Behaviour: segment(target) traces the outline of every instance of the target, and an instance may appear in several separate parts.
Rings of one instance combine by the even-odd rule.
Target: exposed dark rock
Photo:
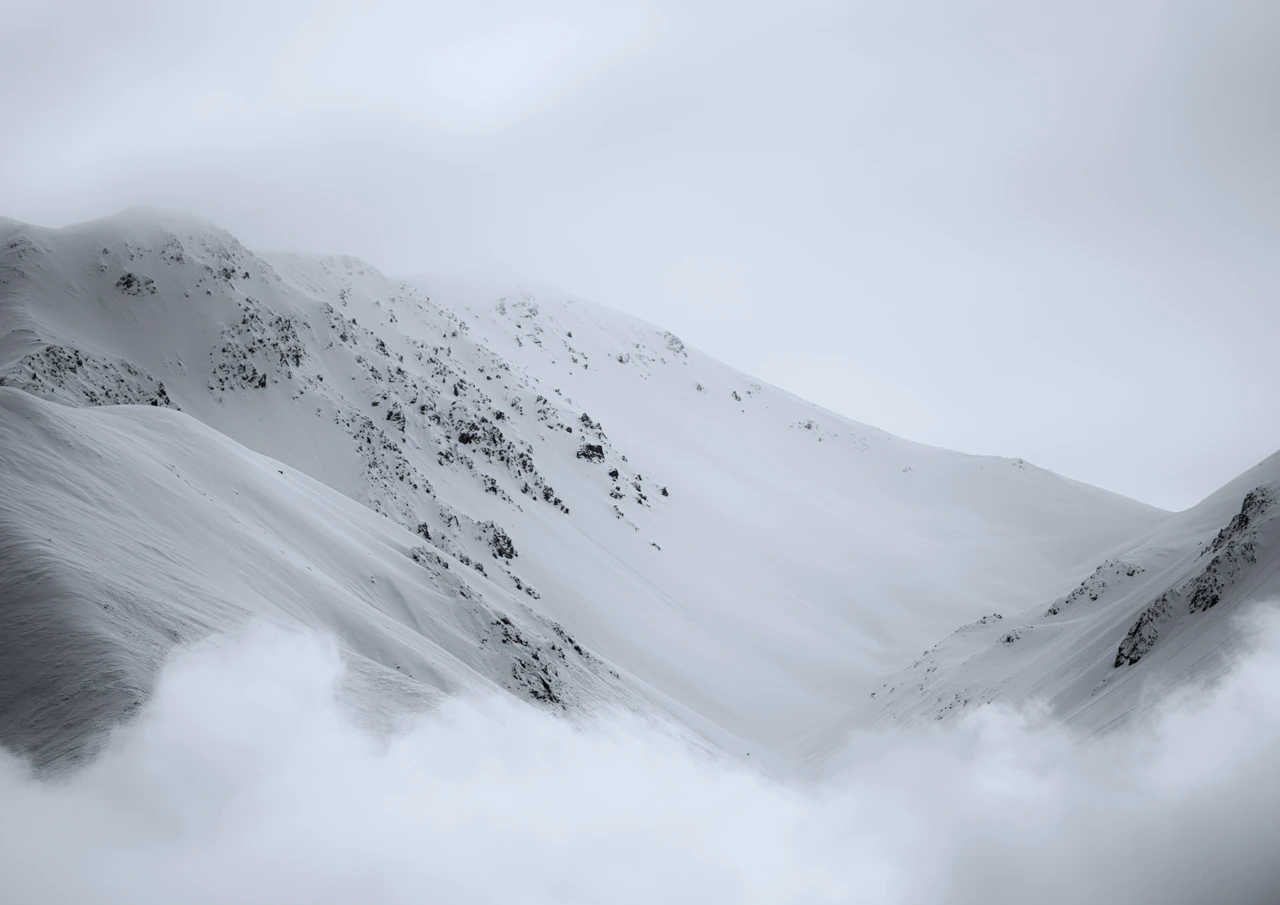
[[[136,296],[145,294],[155,295],[157,291],[154,280],[148,277],[137,275],[131,272],[125,272],[116,282],[115,287],[123,293]]]
[[[1172,616],[1173,608],[1167,593],[1158,598],[1143,611],[1120,643],[1114,663],[1115,668],[1139,662],[1154,646],[1160,635],[1160,626]]]

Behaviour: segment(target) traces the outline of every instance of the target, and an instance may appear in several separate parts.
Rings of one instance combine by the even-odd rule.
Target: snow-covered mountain
[[[355,258],[253,254],[220,228],[163,213],[134,211],[59,231],[0,221],[0,450],[6,491],[0,498],[0,737],[47,760],[74,754],[146,696],[155,669],[173,645],[259,617],[323,628],[340,638],[363,680],[406,702],[495,685],[558,712],[619,705],[694,733],[734,753],[774,753],[816,726],[827,726],[807,750],[820,751],[852,721],[932,716],[949,701],[1050,693],[1068,711],[1182,649],[1184,636],[1210,646],[1229,606],[1203,606],[1210,593],[1228,605],[1269,561],[1274,463],[1178,517],[1014,460],[967,455],[909,442],[819,408],[707,357],[667,331],[550,288],[389,278]],[[879,682],[956,625],[976,620],[884,690]]]
[[[1280,457],[1279,452],[1250,469],[1192,508],[1170,517],[1155,529],[1114,550],[1075,584],[1021,612],[993,613],[964,625],[870,691],[846,715],[800,741],[799,755],[819,771],[852,729],[901,722],[956,719],[989,702],[1043,702],[1054,716],[1087,734],[1119,727],[1182,683],[1206,684],[1227,672],[1246,639],[1247,624],[1239,619],[1252,604],[1280,597]]]

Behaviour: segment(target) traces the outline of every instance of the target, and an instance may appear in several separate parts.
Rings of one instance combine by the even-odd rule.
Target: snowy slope
[[[171,646],[259,621],[305,627],[341,638],[357,676],[377,690],[387,713],[431,702],[437,694],[502,688],[566,713],[607,705],[648,712],[615,671],[516,595],[442,557],[421,538],[291,468],[254,453],[182,413],[129,406],[88,409],[67,408],[10,388],[0,388],[0,447],[5,453],[6,496],[0,515],[0,584],[7,592],[0,614],[0,737],[46,762],[91,749],[95,732],[140,705]]]
[[[547,288],[393,280],[353,258],[254,254],[213,225],[149,211],[134,212],[56,231],[6,221],[0,224],[0,382],[67,406],[139,405],[176,408],[189,417],[132,409],[72,416],[41,408],[39,419],[78,418],[143,434],[185,433],[187,443],[143,448],[126,467],[176,466],[193,444],[215,446],[237,463],[248,457],[217,434],[282,463],[308,502],[329,488],[360,504],[360,536],[409,537],[467,583],[486,612],[522,617],[534,632],[559,623],[621,678],[622,692],[591,670],[565,679],[579,697],[646,702],[727,746],[776,746],[846,710],[850,693],[959,622],[1049,599],[1108,552],[1166,524],[1165,513],[1014,460],[970,456],[911,443],[820,409],[706,357],[667,331]],[[329,581],[356,588],[390,568],[332,555],[342,531],[316,549],[311,505],[287,494],[271,504],[293,515],[273,528],[281,548],[298,550],[294,571],[323,568]],[[416,666],[436,689],[467,681],[504,681],[509,670],[475,661],[483,626],[443,621],[414,630],[464,665],[422,652]],[[88,555],[87,540],[65,524],[44,522],[45,544],[60,553],[46,568],[48,582]],[[346,618],[346,603],[320,603],[320,612],[259,592],[235,605],[310,622]],[[160,560],[146,559],[152,597],[199,586],[199,576],[173,577]],[[7,498],[0,512],[25,551],[27,515]],[[197,490],[215,497],[234,484],[233,468]],[[148,664],[177,640],[162,632],[149,641]],[[363,630],[343,634],[363,657],[387,665],[368,652]],[[194,631],[207,631],[218,621],[198,614],[192,607]],[[87,600],[103,573],[80,573]],[[109,558],[126,565],[141,552],[131,548]],[[418,564],[394,562],[421,583]],[[232,505],[229,517],[257,525]]]
[[[1248,635],[1248,622],[1241,620],[1257,607],[1271,608],[1280,597],[1280,456],[1279,452],[1250,469],[1194,507],[1176,515],[1148,535],[1117,550],[1060,593],[1019,614],[994,613],[962,627],[924,653],[905,670],[895,671],[848,714],[799,742],[798,748],[812,767],[820,767],[850,730],[871,725],[955,719],[990,701],[1044,703],[1053,715],[1085,732],[1105,731],[1122,724],[1185,683],[1203,684],[1224,673]]]

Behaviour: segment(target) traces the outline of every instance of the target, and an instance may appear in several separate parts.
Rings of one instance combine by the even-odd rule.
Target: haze
[[[252,247],[355,253],[394,273],[484,270],[545,281],[667,326],[714,355],[827,407],[910,438],[973,452],[1013,455],[1170,509],[1191,504],[1280,445],[1280,394],[1275,393],[1274,346],[1280,327],[1280,7],[1268,2],[973,2],[609,3],[165,3],[161,2],[5,4],[0,75],[8,89],[0,141],[0,215],[56,226],[142,203],[199,214],[227,228]]]
[[[333,699],[341,665],[334,645],[275,634],[202,644],[173,660],[142,718],[120,729],[93,764],[59,782],[33,782],[25,766],[0,750],[0,791],[7,806],[0,827],[0,864],[11,901],[125,905],[224,903],[464,902],[593,903],[841,903],[854,901],[960,905],[1061,904],[1117,899],[1137,905],[1265,905],[1278,887],[1275,758],[1280,749],[1280,715],[1273,689],[1280,667],[1279,627],[1270,613],[1256,628],[1254,649],[1214,688],[1167,699],[1146,720],[1103,738],[1080,739],[1031,715],[993,706],[962,724],[854,735],[841,771],[817,787],[771,781],[742,765],[697,755],[636,718],[602,717],[589,731],[506,699],[454,701],[387,739],[360,732]]]

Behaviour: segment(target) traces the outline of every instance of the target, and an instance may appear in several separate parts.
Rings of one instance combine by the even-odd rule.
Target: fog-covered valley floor
[[[207,641],[173,657],[141,717],[116,731],[97,760],[70,775],[36,780],[11,756],[0,762],[0,864],[5,901],[132,905],[227,903],[605,903],[1067,903],[1121,901],[1143,905],[1275,902],[1280,802],[1280,623],[1272,614],[1256,625],[1256,642],[1213,687],[1165,700],[1140,722],[1109,736],[1083,740],[1034,712],[995,707],[946,726],[858,733],[849,739],[840,773],[819,784],[774,781],[738,761],[693,751],[638,719],[605,715],[579,728],[506,698],[461,698],[386,735],[359,728],[345,697],[337,645],[318,637],[263,629]]]

